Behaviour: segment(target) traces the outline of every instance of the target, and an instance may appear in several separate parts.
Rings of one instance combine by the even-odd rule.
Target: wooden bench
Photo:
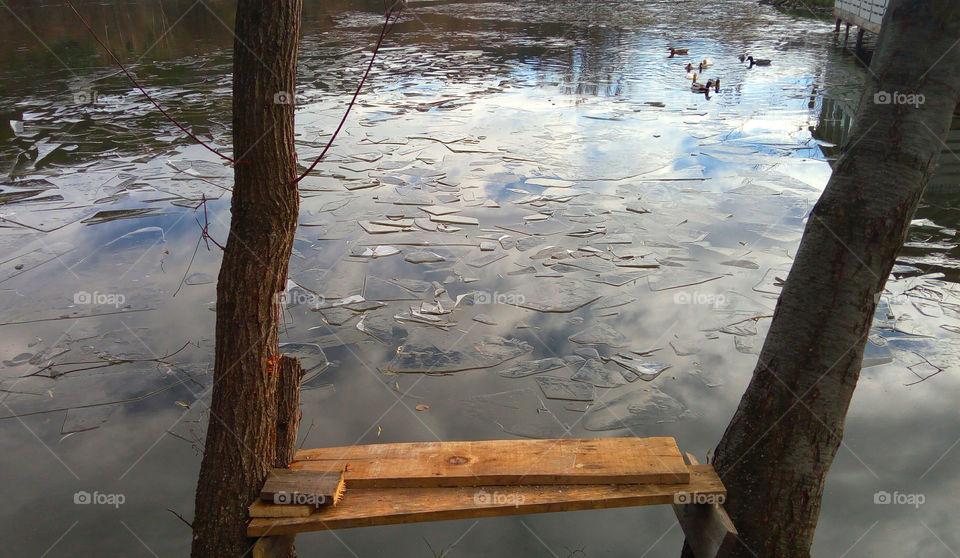
[[[711,465],[701,465],[681,453],[673,437],[536,440],[511,440],[385,444],[299,450],[284,477],[285,483],[296,478],[296,471],[343,473],[347,489],[339,505],[317,508],[311,505],[277,504],[257,500],[250,507],[249,536],[261,538],[258,547],[265,549],[271,537],[320,530],[524,514],[664,504],[672,505],[696,558],[722,556],[736,541],[736,531],[722,507],[727,492]]]

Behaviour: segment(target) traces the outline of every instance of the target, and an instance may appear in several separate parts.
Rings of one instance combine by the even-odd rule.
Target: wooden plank
[[[334,470],[348,465],[345,475],[347,488],[399,488],[537,484],[628,484],[637,483],[660,484],[680,484],[688,482],[690,475],[674,439],[667,437],[653,438],[621,438],[534,440],[502,440],[455,442],[430,442],[395,444],[380,444],[304,450],[297,453],[290,468],[300,470]]]
[[[283,506],[289,505],[306,504],[316,507],[331,505],[337,505],[345,489],[344,475],[343,470],[308,471],[274,468],[270,472],[260,493],[260,500]]]
[[[297,517],[305,517],[310,515],[317,510],[313,505],[276,505],[257,499],[248,508],[248,513],[251,518],[274,518]]]
[[[688,544],[695,558],[722,558],[731,554],[737,544],[738,532],[722,505],[726,495],[696,495],[689,493],[678,494],[673,506],[674,511],[685,535]],[[700,466],[694,456],[687,454],[687,461],[694,467]]]
[[[665,504],[673,504],[679,491],[695,495],[725,495],[725,489],[711,465],[690,466],[690,483],[683,485],[638,484],[630,485],[560,485],[423,488],[385,488],[351,489],[338,506],[323,508],[305,517],[279,518],[253,518],[248,526],[248,537],[261,537],[321,530],[512,515]]]

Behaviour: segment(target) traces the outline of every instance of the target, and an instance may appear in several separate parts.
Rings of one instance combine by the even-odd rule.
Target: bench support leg
[[[738,533],[730,518],[723,507],[722,502],[700,503],[692,503],[678,502],[672,506],[686,538],[682,558],[722,558],[729,555],[736,547],[738,543]],[[689,453],[684,456],[689,466],[699,464],[696,458]]]

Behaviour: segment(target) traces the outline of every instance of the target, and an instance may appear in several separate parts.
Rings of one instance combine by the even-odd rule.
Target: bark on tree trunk
[[[278,418],[296,418],[300,373],[299,362],[279,356],[280,294],[284,289],[299,209],[292,95],[294,91],[302,0],[238,0],[235,28],[233,88],[233,126],[235,179],[231,205],[232,221],[218,280],[214,384],[204,456],[197,489],[192,557],[243,556],[254,542],[246,537],[247,507],[257,495],[270,467],[289,463],[297,428],[286,423],[278,433]],[[291,103],[276,103],[275,94],[286,92]]]
[[[808,557],[821,505],[825,477],[841,442],[845,417],[859,375],[864,347],[878,300],[938,155],[954,109],[960,97],[960,3],[955,0],[893,0],[889,6],[851,137],[824,192],[809,217],[795,261],[782,292],[751,382],[716,451],[715,465],[729,492],[726,507],[744,542],[734,556],[751,557]],[[923,105],[906,105],[902,97],[887,105],[878,92],[924,95]]]

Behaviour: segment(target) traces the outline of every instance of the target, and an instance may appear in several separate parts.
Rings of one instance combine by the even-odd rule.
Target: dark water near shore
[[[830,177],[828,131],[838,125],[830,103],[856,104],[864,70],[839,49],[831,24],[784,15],[750,1],[522,2],[414,2],[383,48],[363,94],[328,157],[302,185],[301,223],[291,264],[284,342],[314,368],[303,395],[302,441],[306,447],[385,442],[555,436],[675,436],[682,449],[703,457],[718,441],[749,379],[809,210]],[[189,553],[190,531],[168,508],[190,518],[207,414],[219,249],[200,241],[201,223],[218,242],[226,238],[232,171],[165,121],[108,62],[64,4],[11,1],[0,26],[0,372],[0,466],[4,472],[6,556],[181,556]],[[956,282],[956,212],[948,198],[923,207],[881,305],[840,451],[828,478],[815,556],[955,556],[960,549],[955,508],[960,495],[956,367],[960,336],[960,290]],[[432,556],[453,545],[448,556],[677,556],[683,536],[669,508],[653,507],[358,529],[298,536],[301,556]],[[156,99],[199,137],[230,153],[231,2],[82,3],[78,5]],[[379,2],[307,2],[298,86],[297,138],[302,165],[316,157],[346,107],[379,28]],[[718,94],[692,94],[682,64],[706,57],[714,62],[701,79],[721,77]],[[506,378],[519,362],[554,358],[565,366],[526,377]],[[73,504],[77,491],[124,495],[121,506]],[[873,503],[880,491],[925,498],[921,506]],[[553,388],[586,391],[593,403],[551,399]],[[735,58],[744,52],[775,60],[771,67],[748,69]],[[668,45],[690,48],[692,56],[666,59]],[[651,374],[637,380],[617,359]]]

